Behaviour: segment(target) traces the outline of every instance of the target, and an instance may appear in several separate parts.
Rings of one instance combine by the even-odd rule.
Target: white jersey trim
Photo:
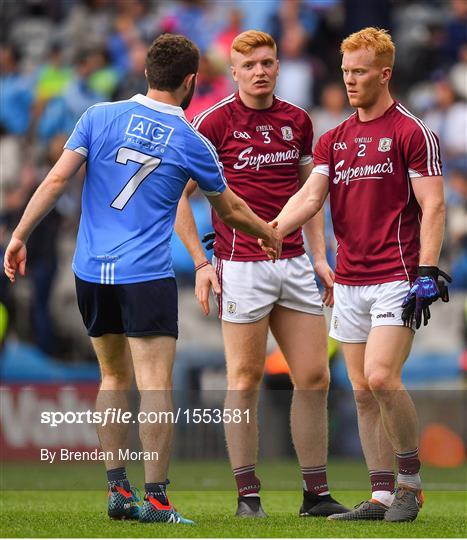
[[[409,177],[411,178],[415,178],[422,177],[422,174],[421,174],[414,170],[409,168],[408,171]]]
[[[143,105],[156,111],[177,116],[181,117],[185,117],[183,109],[181,107],[172,105],[158,101],[141,94],[137,94],[128,101],[135,101],[142,105]]]
[[[313,168],[312,172],[322,174],[328,177],[329,179],[329,165],[321,164],[322,165],[317,165]]]
[[[310,119],[311,122],[311,118],[309,112],[305,109],[299,106],[284,99],[277,95],[275,96],[277,100],[288,104],[306,113]]]
[[[305,155],[301,157],[299,161],[299,166],[307,165],[313,162],[313,157],[310,155]]]
[[[202,193],[206,196],[211,197],[220,195],[221,193],[217,191],[206,191],[201,189]]]
[[[232,249],[230,257],[230,262],[233,258],[235,250],[236,233],[236,229],[234,227],[233,230],[233,234],[232,245]]]
[[[410,280],[407,269],[404,259],[402,251],[402,249],[400,237],[400,231],[401,225],[402,211],[399,216],[399,218],[397,236],[399,248],[401,260],[403,265],[404,271],[408,281],[410,282]]]
[[[442,174],[440,160],[439,146],[433,134],[421,120],[416,117],[401,105],[399,104],[395,107],[399,112],[411,119],[420,127],[425,138],[427,149],[427,164],[428,174],[431,176],[437,176]]]
[[[89,156],[88,155],[88,149],[84,147],[81,146],[73,149],[69,148],[68,149],[65,145],[64,147],[66,149],[71,150],[80,154],[85,157]]]
[[[193,126],[197,129],[207,116],[216,110],[234,101],[235,101],[235,94],[233,93],[204,111],[195,116],[193,120]]]

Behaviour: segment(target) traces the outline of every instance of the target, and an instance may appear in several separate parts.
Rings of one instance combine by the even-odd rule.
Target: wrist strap
[[[203,268],[208,265],[211,264],[208,260],[206,260],[195,267],[195,272],[196,272],[202,268]]]
[[[439,270],[437,266],[431,266],[425,265],[427,266],[419,266],[418,269],[418,275],[421,277],[431,277],[436,280],[437,280],[439,274]]]

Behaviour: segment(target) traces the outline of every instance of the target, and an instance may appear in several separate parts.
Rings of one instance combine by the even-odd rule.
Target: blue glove
[[[206,250],[212,250],[215,242],[215,233],[216,232],[212,231],[208,233],[207,233],[203,236],[202,241],[205,245]]]
[[[443,302],[449,302],[449,295],[447,286],[444,280],[439,279],[440,275],[450,283],[452,282],[452,278],[446,273],[434,266],[420,266],[418,270],[419,277],[416,279],[402,304],[403,311],[401,316],[406,326],[412,327],[414,321],[417,330],[421,325],[423,315],[424,326],[426,326],[431,316],[429,306],[440,297]]]

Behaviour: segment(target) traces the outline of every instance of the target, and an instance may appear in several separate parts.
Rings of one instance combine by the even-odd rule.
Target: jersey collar
[[[358,115],[358,110],[355,111],[355,118],[358,123],[362,124],[367,125],[371,123],[379,121],[384,118],[386,117],[393,112],[398,104],[398,103],[395,99],[392,104],[382,115],[378,117],[368,121],[361,121]]]
[[[265,112],[270,111],[275,107],[277,103],[277,99],[275,94],[273,94],[273,101],[270,107],[269,107],[265,109],[259,109],[251,108],[244,104],[240,97],[238,89],[235,93],[235,97],[237,102],[238,103],[244,108],[249,111],[258,112]]]
[[[184,116],[184,112],[181,107],[172,105],[157,101],[142,94],[137,94],[130,99],[133,101],[135,101],[142,105],[162,113],[170,114],[178,116]]]

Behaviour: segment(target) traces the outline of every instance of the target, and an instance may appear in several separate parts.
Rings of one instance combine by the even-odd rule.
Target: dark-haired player
[[[372,498],[347,513],[329,516],[335,520],[384,519],[388,521],[410,521],[415,519],[423,502],[419,472],[417,415],[412,401],[401,380],[401,371],[410,351],[414,334],[413,327],[419,328],[423,314],[428,323],[430,304],[440,297],[447,302],[447,289],[439,275],[449,278],[437,268],[443,236],[445,213],[441,164],[437,138],[424,124],[391,96],[388,88],[394,62],[395,47],[387,32],[376,28],[366,28],[345,38],[341,45],[343,77],[350,104],[357,109],[351,117],[322,136],[315,147],[315,168],[304,186],[286,205],[277,218],[281,234],[288,235],[318,211],[329,192],[335,236],[338,243],[334,308],[330,335],[341,342],[357,405],[360,436],[372,487]],[[397,488],[394,494],[394,457],[398,464]]]
[[[272,256],[280,254],[280,238],[273,228],[260,219],[226,185],[222,166],[212,145],[186,121],[183,111],[192,98],[199,61],[199,51],[193,43],[182,36],[162,35],[149,48],[146,64],[146,75],[149,87],[147,95],[137,95],[126,101],[98,104],[88,109],[80,119],[65,146],[64,152],[31,199],[5,253],[4,266],[6,275],[14,282],[16,271],[24,276],[26,263],[26,242],[33,229],[54,205],[66,187],[68,178],[86,161],[86,178],[83,191],[81,220],[73,263],[79,307],[98,359],[102,378],[96,409],[127,408],[126,397],[134,376],[141,395],[141,412],[171,410],[172,369],[178,332],[177,321],[177,292],[171,260],[170,243],[178,201],[189,178],[194,178],[222,219],[250,234],[264,238],[271,248]],[[98,428],[102,449],[109,454],[106,463],[109,486],[109,516],[118,519],[138,519],[143,522],[193,523],[174,510],[166,495],[167,473],[171,449],[173,425],[168,423],[140,423],[140,436],[144,452],[158,452],[159,459],[145,461],[145,497],[141,510],[126,475],[125,464],[119,451],[126,446],[128,424],[110,424]]]

